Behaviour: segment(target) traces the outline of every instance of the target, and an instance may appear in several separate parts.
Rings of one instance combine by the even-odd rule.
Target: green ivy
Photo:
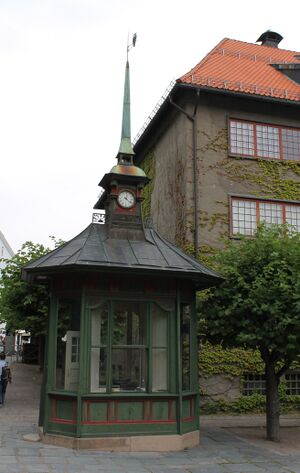
[[[227,157],[214,166],[222,170],[231,180],[239,182],[245,181],[252,185],[254,185],[259,188],[253,192],[258,195],[276,199],[289,200],[300,200],[300,184],[299,180],[295,180],[295,176],[300,177],[300,163],[298,162],[267,159],[246,160],[243,158],[231,157]],[[257,163],[257,166],[253,167],[253,163]]]
[[[198,365],[200,376],[207,377],[214,375],[223,374],[230,377],[241,377],[246,372],[256,373],[259,374],[264,372],[264,365],[258,350],[246,350],[242,348],[223,349],[220,345],[212,345],[207,342],[201,344],[199,354]]]
[[[250,396],[242,396],[237,400],[233,402],[228,402],[222,399],[216,400],[215,402],[201,403],[200,401],[200,414],[231,414],[264,413],[266,408],[266,396],[256,393]],[[280,405],[281,413],[300,411],[300,395],[292,395],[280,394]]]
[[[151,197],[154,186],[155,174],[155,156],[153,150],[146,155],[146,156],[140,166],[144,171],[146,175],[151,181],[144,187],[142,192],[143,202],[142,208],[143,216],[146,219],[151,217]]]

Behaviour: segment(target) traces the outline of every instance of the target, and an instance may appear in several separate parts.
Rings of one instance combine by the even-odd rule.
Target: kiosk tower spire
[[[130,73],[128,57],[129,50],[133,47],[135,47],[137,34],[136,36],[136,32],[133,36],[132,43],[127,45],[127,56],[125,72],[124,94],[123,99],[123,111],[122,122],[121,141],[117,158],[119,164],[133,164],[133,160],[134,152],[132,148],[131,137],[131,121],[130,98]]]

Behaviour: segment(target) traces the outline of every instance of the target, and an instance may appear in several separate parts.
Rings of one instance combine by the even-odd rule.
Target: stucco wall
[[[253,175],[259,172],[258,163],[253,159],[230,157],[228,151],[228,121],[229,117],[290,126],[300,127],[299,110],[294,107],[211,94],[201,94],[196,119],[196,146],[199,246],[218,247],[222,246],[221,237],[229,235],[230,226],[229,195],[233,194],[253,196],[254,198],[265,197],[276,198],[276,195],[267,195],[262,185],[247,180],[246,176],[249,172]],[[194,210],[192,135],[192,122],[179,111],[176,117],[154,145],[153,150],[155,157],[155,179],[151,202],[151,212],[155,226],[162,235],[182,247],[189,243],[193,246],[194,234],[193,230]],[[194,108],[194,102],[182,106],[192,115]],[[300,176],[288,171],[287,176],[300,182]]]
[[[236,377],[229,377],[221,374],[219,375],[215,375],[205,378],[201,377],[199,380],[199,383],[201,395],[201,403],[203,404],[207,402],[213,402],[221,399],[227,402],[233,402],[239,399],[242,395],[241,390],[240,384],[241,384],[240,378]]]
[[[179,246],[184,246],[186,233],[189,233],[189,207],[191,204],[191,190],[188,184],[191,180],[191,125],[184,115],[178,114],[172,124],[161,137],[156,144],[154,150],[155,174],[155,180],[151,200],[151,214],[153,219],[154,225],[164,237],[171,241],[176,242]]]
[[[228,119],[233,118],[300,127],[300,119],[296,117],[296,110],[292,109],[287,110],[280,106],[276,107],[259,102],[253,103],[239,99],[220,98],[207,96],[203,101],[198,113],[197,154],[198,176],[199,240],[201,245],[208,245],[216,247],[221,245],[220,237],[229,235],[230,227],[229,194],[252,195],[254,198],[265,197],[275,198],[276,195],[266,195],[265,190],[261,184],[247,179],[247,175],[255,175],[260,173],[257,160],[230,156],[228,149]],[[300,178],[291,171],[287,176],[300,182]]]

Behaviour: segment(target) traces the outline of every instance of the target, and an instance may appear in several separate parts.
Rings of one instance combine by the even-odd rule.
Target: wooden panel
[[[115,420],[118,422],[130,422],[145,421],[145,401],[115,401]]]
[[[76,399],[60,397],[50,397],[50,416],[49,420],[53,422],[60,423],[68,423],[72,424],[76,423]]]
[[[96,401],[88,400],[82,403],[82,421],[85,423],[107,423],[110,415],[110,401]]]
[[[174,400],[165,400],[159,399],[161,400],[156,400],[150,401],[151,405],[151,410],[150,414],[151,422],[175,422],[176,418],[176,401]]]
[[[194,416],[194,398],[192,397],[188,397],[183,399],[182,408],[182,416],[184,421],[187,420],[191,420]]]

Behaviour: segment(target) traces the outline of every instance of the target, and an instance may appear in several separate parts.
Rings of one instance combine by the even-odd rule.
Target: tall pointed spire
[[[118,159],[120,154],[133,155],[135,154],[132,148],[131,139],[131,122],[130,99],[130,81],[129,64],[128,57],[127,57],[125,73],[124,93],[123,102],[123,111],[122,124],[121,141],[119,149]]]

